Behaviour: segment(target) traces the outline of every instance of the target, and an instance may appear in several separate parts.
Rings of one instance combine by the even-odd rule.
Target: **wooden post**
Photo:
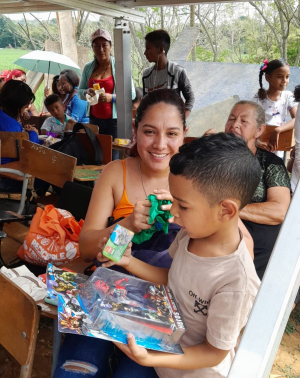
[[[74,28],[72,16],[72,12],[71,11],[67,12],[56,12],[59,33],[61,50],[61,54],[68,56],[71,59],[78,65],[78,56],[76,43],[75,38]]]

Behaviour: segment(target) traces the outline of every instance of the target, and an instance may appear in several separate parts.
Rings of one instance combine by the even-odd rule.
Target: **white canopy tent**
[[[298,187],[295,193],[291,204],[277,241],[253,309],[228,378],[267,378],[269,374],[294,301],[295,295],[300,284],[300,242],[298,237],[300,224],[300,212],[296,209],[300,208],[300,188]],[[13,13],[62,11],[67,10],[83,10],[115,18],[115,30],[114,34],[116,65],[116,71],[118,86],[117,91],[118,99],[118,131],[120,137],[125,137],[131,130],[131,109],[130,80],[131,73],[130,62],[130,32],[128,22],[144,23],[144,14],[132,7],[171,6],[215,2],[207,0],[203,1],[192,0],[188,1],[178,0],[122,0],[118,1],[78,0],[52,0],[44,1],[30,0],[26,1],[6,0],[0,0],[0,13],[5,14]]]

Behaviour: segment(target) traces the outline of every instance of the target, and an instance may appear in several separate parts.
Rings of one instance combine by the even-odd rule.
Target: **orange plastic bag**
[[[37,208],[36,213],[32,220],[29,231],[25,239],[23,244],[19,249],[17,254],[21,259],[33,264],[41,266],[46,266],[49,262],[57,266],[68,262],[79,257],[79,250],[78,239],[84,221],[77,222],[73,216],[67,211],[62,209],[58,209],[51,205],[46,205],[45,209]]]

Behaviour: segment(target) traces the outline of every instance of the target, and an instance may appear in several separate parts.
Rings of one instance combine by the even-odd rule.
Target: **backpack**
[[[71,134],[65,137],[60,141],[50,146],[50,148],[63,153],[77,158],[77,165],[102,165],[103,156],[101,146],[95,134],[88,127],[81,123],[76,123]],[[94,159],[91,156],[86,147],[76,133],[82,129],[84,129],[89,140],[93,147]]]

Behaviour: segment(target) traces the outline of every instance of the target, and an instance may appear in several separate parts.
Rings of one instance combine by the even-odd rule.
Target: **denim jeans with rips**
[[[59,353],[58,361],[53,378],[115,378],[158,378],[158,377],[153,367],[144,367],[136,363],[129,358],[115,346],[112,342],[101,339],[71,334],[67,334]]]

